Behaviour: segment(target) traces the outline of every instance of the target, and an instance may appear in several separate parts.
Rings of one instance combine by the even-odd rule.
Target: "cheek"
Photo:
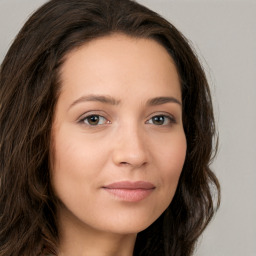
[[[101,152],[95,147],[93,143],[87,141],[86,143],[82,137],[77,137],[74,133],[69,133],[59,130],[57,134],[54,139],[54,155],[52,171],[52,181],[54,190],[58,197],[68,196],[68,193],[63,192],[71,191],[83,194],[88,187],[86,183],[92,183],[100,172],[103,164],[104,158]],[[68,135],[72,134],[72,136]]]
[[[95,140],[89,139],[81,132],[74,131],[68,127],[61,128],[56,135],[54,140],[55,144],[54,151],[54,155],[55,169],[67,169],[67,167],[71,167],[74,171],[78,171],[85,166],[90,166],[90,165],[99,163],[99,159],[103,157],[102,155],[103,151],[101,151]],[[90,168],[86,168],[86,170],[90,170]],[[74,168],[79,167],[81,168]]]
[[[181,134],[180,136],[177,136],[166,142],[162,148],[162,150],[159,150],[159,165],[162,167],[159,167],[162,185],[163,191],[163,197],[166,201],[170,203],[175,193],[179,179],[184,163],[186,155],[186,148],[187,150],[185,134]]]
[[[181,172],[185,160],[187,147],[186,140],[186,138],[184,132],[180,132],[178,133],[177,133],[172,136],[166,137],[162,142],[161,146],[159,146],[157,150],[158,154],[159,161],[161,164],[164,171],[165,169],[166,175],[169,175],[167,174],[172,175],[172,174]]]

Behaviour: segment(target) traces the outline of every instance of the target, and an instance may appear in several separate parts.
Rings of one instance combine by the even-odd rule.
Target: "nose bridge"
[[[114,152],[113,157],[114,162],[118,165],[123,164],[128,164],[134,167],[138,167],[144,165],[147,161],[147,153],[146,140],[145,135],[143,131],[143,128],[136,124],[131,122],[129,122],[120,127],[119,127],[118,131],[116,135]]]

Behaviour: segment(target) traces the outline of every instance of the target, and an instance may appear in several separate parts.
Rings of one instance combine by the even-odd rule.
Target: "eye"
[[[169,125],[176,122],[174,118],[170,116],[162,115],[158,115],[154,116],[147,121],[148,124],[159,125],[157,126],[165,125]]]
[[[92,126],[103,125],[107,123],[108,123],[107,119],[102,116],[98,115],[90,115],[86,117],[85,117],[80,120],[80,122],[85,123],[87,125]]]

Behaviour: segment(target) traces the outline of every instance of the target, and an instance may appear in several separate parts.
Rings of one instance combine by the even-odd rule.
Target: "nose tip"
[[[113,156],[113,160],[116,165],[121,166],[129,166],[133,168],[138,168],[143,166],[147,164],[148,161],[147,156],[147,149],[144,140],[143,136],[142,136],[138,134],[133,134],[129,133],[125,135],[124,132],[121,137],[117,142],[114,151]]]

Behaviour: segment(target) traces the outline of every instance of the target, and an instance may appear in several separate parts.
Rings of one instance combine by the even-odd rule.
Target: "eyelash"
[[[104,117],[100,115],[96,114],[91,114],[87,116],[80,119],[79,122],[80,123],[82,123],[89,126],[94,126],[105,125],[103,124],[97,124],[99,123],[95,124],[90,124],[88,121],[90,118],[95,118],[95,117],[100,121],[101,119],[101,122],[103,118],[105,121],[106,119],[106,123],[110,123],[110,121],[107,121],[108,120]],[[87,124],[86,122],[87,121]]]
[[[105,117],[98,114],[91,114],[89,115],[84,117],[79,120],[79,123],[84,124],[91,127],[101,126],[102,125],[108,124],[112,123],[105,118]],[[174,117],[170,115],[160,114],[159,115],[155,115],[146,121],[147,124],[150,124],[158,126],[169,126],[176,123],[176,121]],[[99,122],[95,124],[90,124],[88,120],[91,118],[94,118],[95,121],[99,120]],[[155,124],[153,119],[159,118],[162,123],[158,124]],[[103,122],[105,123],[98,123],[100,122],[104,121]]]
[[[176,123],[176,121],[174,117],[170,115],[158,114],[160,115],[155,115],[150,118],[146,123],[158,126],[166,126],[171,125]],[[163,124],[154,124],[153,121],[154,118],[163,119],[160,121],[163,121]],[[150,121],[150,120],[152,120],[151,124]]]

